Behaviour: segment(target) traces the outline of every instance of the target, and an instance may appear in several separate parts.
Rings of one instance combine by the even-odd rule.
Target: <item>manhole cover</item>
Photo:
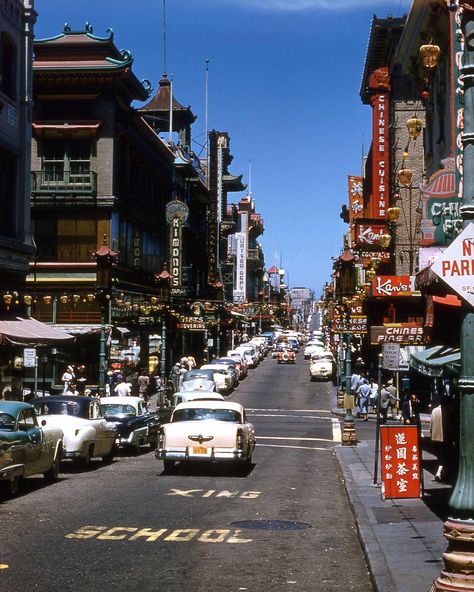
[[[237,527],[245,529],[272,530],[299,530],[311,528],[311,525],[304,523],[291,521],[277,520],[249,520],[247,521],[240,521],[232,522],[231,525]]]

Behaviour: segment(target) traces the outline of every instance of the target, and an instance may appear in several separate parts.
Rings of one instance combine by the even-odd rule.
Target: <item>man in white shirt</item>
[[[120,381],[116,386],[115,389],[115,394],[118,396],[130,396],[131,394],[131,389],[130,384],[124,381]]]

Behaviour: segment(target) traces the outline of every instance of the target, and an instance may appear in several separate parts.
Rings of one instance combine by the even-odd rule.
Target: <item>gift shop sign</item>
[[[432,265],[431,269],[435,273],[462,297],[472,306],[474,305],[474,225],[472,221],[451,244],[447,248]]]
[[[421,325],[410,323],[402,323],[398,324],[386,324],[382,326],[370,326],[370,341],[372,345],[378,345],[386,343],[411,344],[423,344],[425,341],[423,326]]]
[[[415,287],[415,276],[410,276],[376,276],[373,281],[372,290],[372,295],[375,296],[387,297],[402,296],[408,296],[419,295],[419,292],[416,292]]]
[[[420,458],[418,426],[414,425],[381,425],[380,429],[381,443],[381,457],[382,499],[395,498],[421,498]]]

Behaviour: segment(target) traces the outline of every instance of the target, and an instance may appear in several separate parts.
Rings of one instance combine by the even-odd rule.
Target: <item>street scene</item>
[[[0,529],[0,591],[41,591],[257,591],[454,592],[474,589],[474,215],[474,5],[468,0],[176,0],[0,0]]]

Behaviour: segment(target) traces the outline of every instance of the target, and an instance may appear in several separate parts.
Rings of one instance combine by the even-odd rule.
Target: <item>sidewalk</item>
[[[423,499],[395,500],[388,499],[382,502],[380,485],[373,485],[375,439],[365,439],[358,433],[360,443],[355,446],[336,446],[335,452],[341,468],[348,497],[356,522],[359,536],[376,592],[428,592],[433,581],[443,568],[442,554],[447,549],[447,542],[443,535],[443,521],[441,517],[447,510],[446,505],[450,489],[449,485],[433,482],[433,475],[425,468],[435,458],[424,450],[422,455],[424,470],[425,495]],[[335,391],[331,401],[333,413],[339,416],[344,414],[343,410],[336,407]],[[363,424],[356,421],[356,430]],[[374,437],[372,429],[370,438]]]

